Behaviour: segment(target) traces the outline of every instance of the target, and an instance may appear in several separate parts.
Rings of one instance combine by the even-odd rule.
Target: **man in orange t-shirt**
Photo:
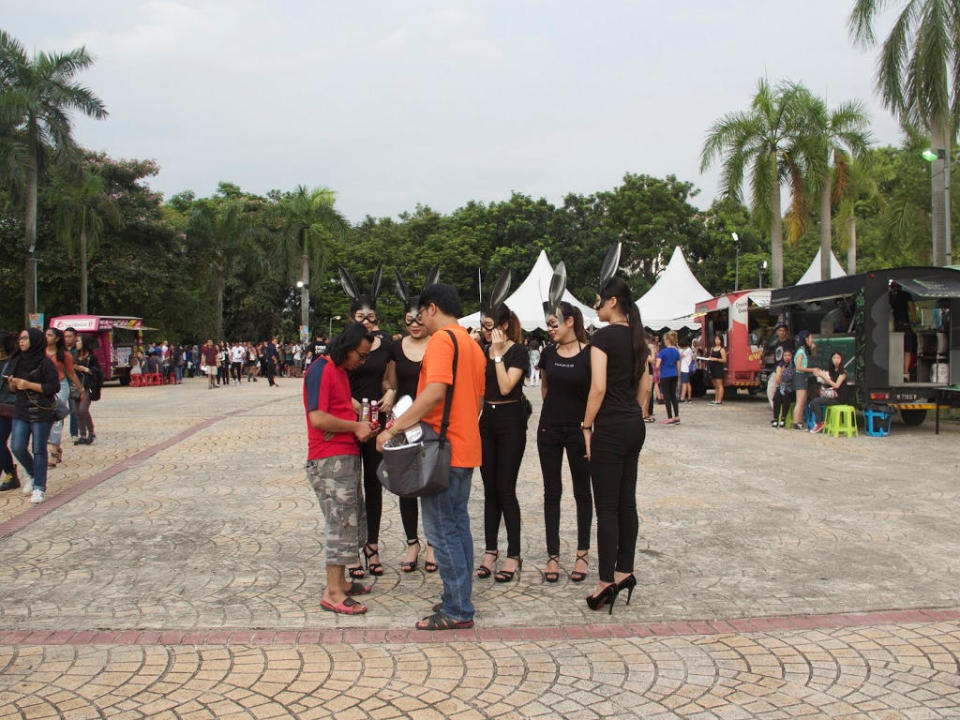
[[[484,393],[486,359],[483,352],[456,320],[462,313],[462,306],[456,290],[451,285],[437,283],[424,288],[420,296],[418,318],[431,335],[423,357],[416,399],[411,407],[395,421],[392,427],[378,436],[377,449],[382,452],[383,445],[396,434],[422,421],[440,432],[447,390],[452,383],[453,393],[447,436],[451,445],[450,487],[438,494],[421,498],[423,520],[428,540],[434,549],[443,585],[442,603],[434,607],[435,613],[417,623],[417,629],[432,630],[463,629],[473,627],[474,607],[471,600],[473,557],[473,542],[467,508],[473,472],[481,463],[481,444],[478,421]],[[453,373],[454,337],[457,348],[457,368],[455,378]]]

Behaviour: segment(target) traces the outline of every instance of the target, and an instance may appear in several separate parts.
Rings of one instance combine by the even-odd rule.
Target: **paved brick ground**
[[[506,585],[476,583],[477,630],[444,637],[409,630],[440,591],[436,575],[399,573],[403,541],[395,500],[386,499],[382,545],[387,574],[377,581],[367,617],[347,618],[319,612],[323,557],[322,518],[302,471],[304,447],[298,382],[284,381],[277,390],[260,383],[209,391],[196,381],[175,388],[108,389],[95,409],[99,442],[91,448],[69,448],[66,465],[51,472],[50,502],[30,509],[17,493],[0,494],[0,717],[419,717],[960,718],[960,616],[956,477],[960,476],[960,423],[950,420],[938,438],[929,423],[917,428],[896,427],[892,437],[840,440],[769,428],[766,408],[759,402],[684,405],[680,426],[651,426],[640,466],[641,544],[636,571],[642,583],[629,607],[618,605],[613,616],[589,613],[582,600],[592,582],[545,584],[541,487],[532,427],[521,476],[525,566],[519,581]],[[572,561],[573,509],[568,489],[564,499],[563,562]],[[479,519],[483,497],[477,473],[471,508]],[[474,521],[477,550],[482,551],[479,521]]]

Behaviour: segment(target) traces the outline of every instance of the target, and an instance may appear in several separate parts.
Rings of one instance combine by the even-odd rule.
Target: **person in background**
[[[0,380],[0,492],[20,488],[20,482],[18,472],[8,445],[8,441],[11,433],[15,408],[16,394],[4,380]],[[5,330],[0,330],[0,371],[4,377],[9,374],[6,368],[9,359],[16,345],[16,335]]]
[[[306,413],[308,442],[307,471],[308,481],[316,494],[326,522],[325,547],[326,583],[320,604],[322,609],[339,614],[358,615],[368,612],[366,607],[351,596],[367,594],[373,588],[347,581],[345,567],[356,558],[357,548],[364,543],[366,531],[362,491],[359,444],[373,436],[374,427],[370,422],[357,420],[353,408],[347,371],[358,369],[369,355],[373,338],[361,324],[350,324],[332,344],[329,357],[320,358],[310,367],[303,385],[303,402]]]
[[[57,394],[57,403],[69,406],[69,399],[72,393],[78,400],[85,392],[79,379],[73,368],[73,357],[66,350],[62,331],[54,328],[48,328],[45,333],[47,355],[55,365],[60,383],[60,390]],[[61,445],[64,420],[55,419],[49,435],[49,466],[53,467],[62,462],[62,449]]]
[[[10,389],[16,392],[15,409],[11,434],[11,450],[26,472],[28,477],[22,483],[22,493],[31,496],[30,501],[35,504],[44,502],[47,483],[47,469],[48,465],[47,442],[55,418],[56,396],[61,387],[57,368],[46,352],[47,342],[43,332],[33,327],[19,333],[18,350],[10,358],[6,366],[7,382]],[[32,453],[28,448],[28,444],[32,446]]]
[[[794,387],[796,394],[796,401],[793,420],[793,429],[800,430],[808,429],[804,423],[804,416],[808,401],[808,388],[811,380],[815,377],[814,373],[816,369],[811,367],[811,362],[816,348],[814,335],[807,331],[801,331],[797,336],[797,344],[800,348],[795,352],[794,361],[795,372],[794,381]]]
[[[917,312],[913,298],[911,294],[903,290],[901,285],[894,280],[889,280],[889,301],[893,322],[894,331],[903,333],[904,360],[903,373],[904,381],[909,382],[911,378],[911,370],[915,361],[917,346],[917,337],[913,329],[918,323]]]
[[[677,383],[680,371],[680,354],[676,347],[677,335],[675,331],[669,331],[664,335],[663,340],[664,345],[657,355],[655,368],[659,371],[661,393],[666,407],[667,417],[662,423],[666,424],[675,424],[679,422],[679,409]]]
[[[778,363],[774,374],[776,390],[773,401],[773,419],[770,426],[784,428],[788,419],[789,406],[796,400],[796,394],[794,388],[794,379],[795,371],[793,363],[793,350],[786,346],[781,354],[781,359]]]
[[[679,341],[680,363],[680,402],[686,402],[688,403],[692,401],[692,394],[691,375],[694,369],[694,353],[689,338]]]
[[[94,352],[97,347],[97,340],[93,337],[85,337],[79,336],[76,341],[77,353],[74,363],[74,368],[80,378],[84,391],[76,403],[78,422],[78,431],[79,437],[74,441],[75,445],[93,444],[96,438],[93,420],[89,410],[95,394],[99,397],[99,386],[103,380],[98,360]]]
[[[208,381],[208,389],[213,389],[217,387],[216,382],[218,355],[218,350],[214,345],[212,339],[208,339],[201,350],[201,363],[206,372]]]
[[[842,388],[846,384],[847,374],[843,357],[840,352],[834,352],[831,356],[828,370],[814,369],[814,373],[821,383],[819,396],[812,400],[811,404],[816,422],[815,426],[811,429],[811,433],[819,433],[823,430],[826,408],[830,405],[838,404],[840,400],[839,396]]]
[[[547,318],[548,331],[554,344],[546,347],[540,355],[543,403],[537,434],[537,445],[544,487],[544,518],[548,561],[543,574],[547,582],[557,582],[559,577],[560,530],[562,487],[562,463],[565,450],[570,471],[576,508],[577,543],[574,567],[569,576],[572,582],[582,582],[587,575],[592,519],[592,499],[589,470],[580,422],[584,416],[591,378],[590,369],[590,350],[581,311],[563,300],[558,306],[562,321],[554,314]]]
[[[727,354],[723,342],[723,336],[718,332],[714,338],[714,344],[710,351],[708,358],[708,366],[709,374],[715,393],[715,399],[711,401],[711,405],[722,405],[724,397],[724,379],[727,361]]]
[[[76,343],[78,335],[75,328],[71,326],[63,330],[65,348],[75,359],[76,353]],[[69,431],[71,439],[75,441],[78,436],[78,430],[76,414],[76,399],[71,392],[70,401]]]

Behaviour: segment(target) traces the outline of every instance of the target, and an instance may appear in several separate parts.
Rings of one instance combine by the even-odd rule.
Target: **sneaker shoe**
[[[24,495],[30,495],[33,489],[33,479],[28,476],[22,483],[22,491]]]
[[[779,423],[779,428],[785,428],[785,421],[783,420],[782,419]]]
[[[21,486],[19,479],[15,473],[12,474],[4,472],[2,475],[3,480],[0,484],[0,492],[15,489]]]
[[[779,424],[777,420],[776,421],[775,419],[771,421],[770,425],[774,428],[778,427]]]
[[[812,433],[819,433],[823,430],[824,426],[824,423],[818,423],[809,431]]]
[[[39,504],[44,502],[44,491],[39,489],[34,489],[31,495],[30,502],[34,504]]]

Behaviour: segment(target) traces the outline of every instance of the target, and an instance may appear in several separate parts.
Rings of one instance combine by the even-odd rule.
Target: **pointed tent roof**
[[[821,251],[819,248],[816,254],[807,270],[796,284],[799,285],[822,281],[821,272]],[[844,277],[846,273],[831,250],[830,259],[831,278]]]
[[[682,328],[699,329],[701,325],[689,317],[694,313],[696,304],[712,298],[714,296],[702,286],[689,268],[681,249],[678,245],[674,250],[668,265],[651,288],[635,303],[639,309],[644,326],[654,329],[669,328],[677,331]]]
[[[553,274],[553,268],[544,250],[541,250],[533,267],[527,277],[505,301],[506,305],[518,316],[522,329],[530,332],[536,328],[547,329],[543,313],[543,304],[547,299],[550,284]],[[596,323],[596,315],[593,309],[581,304],[568,289],[564,291],[563,299],[579,309],[583,315],[585,327]],[[477,312],[459,319],[459,324],[465,327],[479,327],[481,314]]]

